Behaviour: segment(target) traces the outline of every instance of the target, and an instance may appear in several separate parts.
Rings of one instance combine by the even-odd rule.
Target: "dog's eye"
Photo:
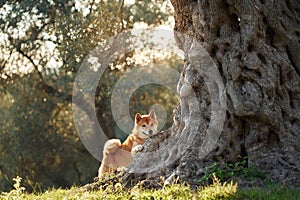
[[[151,126],[155,125],[153,124],[149,125]]]
[[[142,127],[146,127],[146,125],[142,125]]]

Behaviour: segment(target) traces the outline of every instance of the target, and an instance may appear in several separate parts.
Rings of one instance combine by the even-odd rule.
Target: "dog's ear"
[[[154,111],[155,110],[151,110],[149,114],[150,118],[156,120],[156,115]]]
[[[136,123],[140,121],[142,118],[140,114],[138,112],[135,117],[135,121]]]

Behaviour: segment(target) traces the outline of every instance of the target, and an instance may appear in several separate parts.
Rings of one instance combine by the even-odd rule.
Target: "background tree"
[[[174,123],[172,128],[156,138],[156,142],[147,142],[145,154],[139,155],[125,176],[125,180],[161,180],[160,176],[167,178],[173,175],[177,175],[182,179],[194,184],[200,183],[196,180],[204,174],[206,166],[210,166],[213,162],[228,163],[233,163],[246,156],[246,166],[255,165],[266,174],[270,180],[289,184],[300,184],[300,159],[300,114],[300,83],[300,55],[300,36],[299,1],[294,0],[282,1],[239,1],[231,0],[199,1],[171,0],[175,10],[175,27],[178,45],[185,52],[186,60],[182,73],[182,77],[178,84],[179,91],[185,89],[185,79],[189,80],[200,106],[196,107],[194,96],[181,95],[180,104],[174,112]],[[215,146],[210,153],[203,157],[199,153],[205,137],[211,139],[214,135],[206,135],[210,120],[212,100],[205,82],[205,70],[210,70],[212,65],[209,61],[209,57],[203,57],[202,50],[193,44],[197,41],[202,45],[216,64],[224,85],[224,91],[216,90],[227,97],[226,116],[224,126]],[[162,151],[158,148],[164,145],[171,148]],[[196,129],[197,136],[192,136]],[[189,144],[187,150],[183,147]],[[173,156],[182,153],[180,157]],[[144,162],[150,158],[151,162]],[[167,146],[168,142],[173,145]]]
[[[1,6],[1,34],[4,41],[1,45],[1,72],[2,78],[1,93],[4,97],[1,101],[2,118],[1,135],[1,189],[8,189],[10,185],[10,180],[17,175],[25,178],[29,189],[36,189],[36,183],[39,187],[66,186],[76,183],[86,182],[94,177],[94,172],[97,168],[98,162],[90,156],[80,141],[73,124],[71,105],[72,84],[77,70],[80,65],[80,60],[84,55],[86,50],[93,48],[93,42],[101,41],[105,37],[115,33],[118,26],[118,18],[110,9],[117,10],[118,4],[105,4],[106,7],[98,5],[91,1],[86,5],[90,15],[84,13],[80,9],[85,7],[69,1],[41,1],[37,3],[32,1],[21,2],[15,1],[8,1]],[[105,17],[108,17],[116,23],[112,24],[105,23]],[[93,36],[88,30],[93,29]],[[101,12],[104,17],[99,18]],[[100,25],[103,30],[98,30]]]
[[[116,34],[121,30],[120,13],[120,1],[79,1],[50,1],[46,0],[38,1],[23,1],[12,0],[8,1],[1,1],[0,6],[0,96],[0,114],[1,118],[0,141],[0,190],[6,190],[11,187],[10,180],[18,175],[24,178],[28,190],[41,188],[61,186],[65,187],[75,184],[81,184],[92,181],[96,175],[99,162],[90,155],[82,144],[74,127],[71,104],[73,83],[83,59],[97,44]],[[114,64],[122,64],[122,68],[109,68],[99,83],[98,93],[95,100],[100,122],[105,125],[107,133],[113,133],[116,129],[109,106],[111,93],[116,82],[126,69],[135,66],[121,59]],[[141,22],[151,25],[161,24],[168,19],[168,8],[164,14],[156,4],[165,5],[165,1],[157,0],[146,4],[141,1],[136,1],[137,5],[123,5],[123,22],[125,30],[134,27],[134,23]],[[159,94],[162,88],[155,88],[136,91],[145,95],[151,91]],[[161,94],[161,99],[171,106],[170,102],[176,104],[174,97],[167,99]],[[133,108],[132,113],[144,106],[140,105]],[[147,18],[139,19],[143,14],[147,13]],[[125,57],[132,57],[135,52],[131,52]],[[131,103],[138,101],[137,97],[133,97]],[[153,11],[147,8],[152,5]]]

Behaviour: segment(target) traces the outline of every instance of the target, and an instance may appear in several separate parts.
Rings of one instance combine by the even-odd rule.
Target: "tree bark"
[[[247,157],[247,163],[250,167],[253,163],[266,173],[267,177],[274,181],[283,183],[300,185],[300,55],[300,3],[296,0],[275,0],[271,1],[259,0],[227,0],[201,1],[171,0],[174,7],[175,25],[177,44],[186,54],[185,63],[178,86],[180,93],[180,104],[174,111],[174,123],[171,129],[145,142],[145,151],[137,155],[124,179],[137,181],[150,179],[157,180],[161,177],[167,179],[176,174],[183,180],[194,184],[204,171],[205,167],[215,161],[222,162],[236,162],[241,157]],[[195,41],[202,45],[216,65],[218,71],[221,75],[224,88],[216,87],[217,93],[225,95],[226,99],[225,121],[220,134],[212,148],[205,156],[201,156],[201,149],[206,137],[213,137],[207,130],[213,113],[211,93],[205,77],[211,63],[205,63],[209,58],[199,56],[201,49],[192,47]],[[185,83],[188,79],[195,95],[186,96],[184,92],[187,87]]]

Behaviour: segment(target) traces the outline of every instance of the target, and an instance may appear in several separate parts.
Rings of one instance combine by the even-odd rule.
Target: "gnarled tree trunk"
[[[178,87],[180,94],[180,105],[174,110],[174,123],[171,129],[146,142],[145,151],[137,156],[129,171],[125,176],[126,180],[156,179],[161,176],[167,178],[176,174],[182,179],[191,182],[196,181],[201,175],[205,167],[215,161],[233,162],[238,161],[239,156],[247,157],[248,165],[255,164],[272,180],[288,184],[300,184],[300,36],[300,3],[296,0],[276,0],[272,1],[258,0],[216,0],[212,1],[204,0],[200,1],[171,0],[175,10],[175,27],[178,46],[185,52],[186,57],[185,64]],[[220,112],[226,112],[224,126],[218,126],[222,129],[219,135],[213,134],[219,130],[207,131],[212,119],[212,93],[207,82],[207,71],[212,64],[210,58],[216,63],[217,69],[221,76],[221,80],[224,87],[220,87],[216,79],[211,82],[216,91],[226,99],[226,109],[220,105]],[[203,153],[201,147],[211,136],[216,141],[208,153]],[[203,56],[203,49],[196,47],[195,42],[201,44],[211,57]],[[188,80],[194,95],[185,95],[192,92],[186,84]]]

